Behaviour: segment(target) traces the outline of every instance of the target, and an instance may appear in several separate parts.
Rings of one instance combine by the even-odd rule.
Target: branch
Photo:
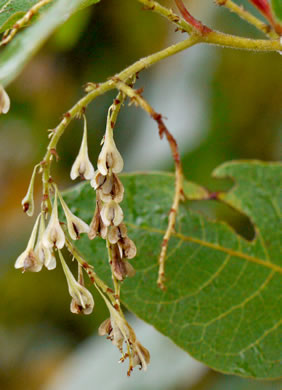
[[[175,192],[173,202],[169,214],[168,225],[165,234],[163,238],[161,250],[159,258],[159,265],[158,280],[157,282],[160,288],[164,290],[165,288],[164,281],[165,283],[165,262],[168,245],[171,235],[175,229],[176,217],[179,207],[180,200],[183,198],[183,178],[181,161],[177,143],[175,139],[164,124],[161,114],[157,113],[141,95],[141,91],[135,90],[117,78],[114,78],[117,88],[129,97],[131,101],[143,108],[157,123],[161,140],[165,134],[167,141],[168,141],[175,164]]]
[[[282,50],[282,43],[279,39],[271,40],[255,39],[243,38],[219,32],[213,31],[211,33],[205,36],[201,37],[202,42],[208,43],[224,47],[239,49],[255,51],[277,51],[277,52]]]
[[[144,10],[149,10],[157,13],[169,20],[171,22],[178,26],[177,27],[185,32],[192,34],[194,30],[192,26],[173,12],[172,10],[165,7],[161,5],[157,2],[153,0],[137,0],[141,3],[144,4]]]
[[[218,32],[213,31],[208,34],[203,36],[193,34],[187,39],[164,49],[147,57],[142,58],[115,76],[121,81],[125,81],[139,72],[150,67],[165,58],[169,57],[190,47],[198,43],[205,43],[217,45],[224,47],[234,48],[246,50],[273,51],[282,51],[282,43],[278,40],[258,40],[239,37]],[[69,124],[76,116],[80,115],[95,98],[115,88],[115,84],[112,78],[102,84],[91,84],[87,89],[87,94],[82,98],[65,114],[63,119],[55,129],[51,130],[51,139],[46,153],[42,162],[43,176],[43,194],[48,204],[48,192],[52,155],[56,149],[57,144]],[[158,6],[157,2],[150,0],[137,0],[140,2],[153,8],[165,17],[169,19],[173,13],[164,7]],[[173,22],[183,29],[187,28],[187,32],[191,31],[191,27],[185,21],[181,20]]]
[[[113,292],[112,289],[107,286],[98,276],[94,271],[93,267],[86,262],[80,254],[76,248],[71,241],[71,240],[66,237],[66,246],[68,250],[81,266],[84,268],[88,275],[91,282],[97,287],[97,286],[106,294],[107,294],[113,305],[115,305],[116,300]]]
[[[253,4],[268,21],[272,24],[273,24],[273,18],[272,13],[268,0],[249,0],[249,2]]]
[[[268,1],[269,0],[249,0],[260,12],[270,23],[273,27],[277,33],[277,34],[282,35],[282,27],[280,24],[276,23],[273,17],[272,10]]]
[[[53,1],[54,0],[41,0],[28,10],[25,15],[14,24],[11,30],[7,30],[3,36],[3,38],[0,43],[0,47],[8,44],[13,38],[20,29],[26,25],[39,10],[41,8],[49,3]]]
[[[201,22],[193,17],[189,11],[186,8],[182,0],[175,0],[175,2],[180,12],[184,18],[192,27],[195,33],[201,34],[199,35],[204,35],[210,33],[212,30]]]
[[[215,0],[216,4],[220,6],[223,6],[230,10],[231,12],[236,13],[239,17],[255,27],[271,38],[276,39],[274,38],[278,38],[278,36],[270,24],[266,24],[246,10],[245,10],[243,6],[241,6],[237,5],[234,1],[230,0]]]

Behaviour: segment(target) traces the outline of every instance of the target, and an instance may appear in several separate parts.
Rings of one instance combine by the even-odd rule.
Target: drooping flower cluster
[[[24,271],[39,272],[44,266],[49,270],[56,268],[56,254],[57,252],[67,281],[68,288],[71,298],[70,310],[74,313],[92,314],[94,306],[94,300],[92,294],[84,287],[83,266],[88,272],[90,267],[71,247],[65,233],[66,228],[71,239],[75,240],[79,239],[82,233],[87,233],[90,239],[100,236],[107,241],[111,269],[115,286],[115,295],[112,295],[111,304],[105,297],[103,293],[110,294],[107,288],[101,291],[93,278],[94,284],[103,297],[110,311],[110,318],[102,323],[98,331],[100,335],[106,335],[122,353],[121,362],[129,357],[129,365],[128,376],[136,365],[145,370],[150,360],[150,354],[137,340],[134,332],[125,319],[120,308],[119,295],[120,282],[136,273],[129,260],[136,256],[136,246],[127,234],[127,229],[123,221],[123,212],[120,205],[124,195],[124,188],[118,176],[123,168],[123,160],[114,142],[110,108],[103,145],[98,160],[98,168],[95,172],[88,155],[86,119],[84,115],[84,129],[82,141],[78,155],[73,164],[70,175],[74,181],[77,177],[89,180],[96,191],[96,208],[90,227],[83,221],[72,213],[53,180],[49,178],[41,206],[41,212],[37,218],[29,241],[26,249],[18,258],[14,266]],[[37,170],[41,172],[44,168],[39,163],[34,169],[29,187],[26,195],[22,201],[23,210],[31,217],[34,212],[34,183]],[[65,246],[78,261],[78,277],[76,281],[66,262],[61,251]],[[60,203],[66,219],[66,225],[64,229],[58,215],[58,201]],[[54,191],[53,202],[49,204],[49,196],[51,191]],[[46,227],[45,221],[49,213],[48,208],[52,210]],[[127,353],[122,352],[125,344],[127,348]]]
[[[124,188],[117,174],[121,172],[123,168],[123,160],[114,142],[113,131],[111,119],[111,107],[108,116],[107,126],[102,149],[99,155],[97,165],[98,169],[95,173],[91,183],[92,187],[96,190],[96,209],[90,226],[90,230],[88,235],[90,239],[94,239],[97,235],[108,241],[111,257],[110,261],[113,275],[117,280],[122,281],[128,276],[133,276],[135,272],[133,267],[127,260],[134,258],[136,254],[136,247],[132,240],[128,238],[126,226],[123,222],[123,212],[120,204],[123,200]]]

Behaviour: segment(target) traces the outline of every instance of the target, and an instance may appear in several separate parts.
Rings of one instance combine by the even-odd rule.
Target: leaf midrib
[[[231,256],[238,257],[265,267],[281,274],[282,274],[282,268],[275,264],[256,257],[245,254],[228,248],[199,239],[193,237],[187,236],[177,232],[173,232],[171,237],[175,237],[187,242],[191,242],[225,253]],[[128,226],[134,229],[138,230],[138,229],[147,231],[153,233],[157,233],[163,236],[165,233],[165,231],[160,229],[155,228],[146,226],[140,226],[127,222],[126,222]]]

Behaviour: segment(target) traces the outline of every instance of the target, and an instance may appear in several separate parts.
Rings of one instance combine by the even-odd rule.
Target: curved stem
[[[75,247],[70,240],[66,237],[66,246],[68,250],[82,267],[84,268],[87,273],[89,277],[91,282],[97,287],[98,286],[109,298],[113,306],[115,305],[116,301],[115,297],[112,290],[100,279],[94,271],[92,267],[86,262]]]
[[[267,52],[268,51],[282,51],[282,44],[279,39],[275,40],[255,39],[245,38],[231,35],[215,31],[214,31],[202,37],[202,42],[211,44],[223,47],[238,49],[253,51]]]
[[[169,57],[190,47],[198,43],[205,43],[217,45],[224,47],[234,48],[246,50],[273,51],[282,51],[282,45],[281,40],[258,40],[239,37],[214,31],[212,31],[202,36],[193,33],[189,38],[185,40],[170,46],[160,51],[139,60],[115,76],[119,81],[125,81],[139,72],[149,67],[165,58]],[[97,97],[117,87],[114,79],[112,79],[100,84],[89,84],[87,89],[88,93],[82,98],[65,114],[63,119],[54,130],[42,164],[43,174],[43,194],[47,199],[48,204],[50,203],[48,200],[49,195],[48,190],[48,184],[50,177],[50,169],[52,157],[56,149],[57,144],[69,123],[77,116],[84,112],[85,108]],[[137,0],[168,19],[174,18],[174,14],[169,10],[161,6],[156,2],[152,0]],[[180,28],[191,33],[191,26],[180,18],[178,17],[174,21]]]
[[[161,114],[156,113],[146,100],[135,90],[123,82],[116,80],[117,83],[116,87],[122,91],[135,103],[145,110],[157,123],[159,130],[160,139],[165,135],[169,144],[175,164],[175,189],[173,201],[171,208],[169,212],[168,225],[163,238],[161,250],[159,258],[159,269],[157,282],[159,287],[164,290],[165,288],[165,265],[166,255],[170,238],[174,230],[176,221],[176,217],[179,207],[179,203],[183,196],[183,178],[182,167],[178,147],[176,141],[163,122]]]
[[[200,35],[204,35],[210,33],[212,30],[201,22],[193,17],[187,9],[184,4],[182,0],[174,0],[180,12],[186,21],[192,26],[193,30],[195,33],[199,33]]]
[[[223,6],[239,16],[239,17],[255,27],[259,30],[263,32],[265,34],[270,38],[274,39],[278,38],[278,34],[273,30],[272,26],[269,25],[265,23],[256,17],[248,11],[243,8],[245,7],[237,5],[234,1],[230,0],[215,0],[216,4],[220,6]]]
[[[49,3],[53,1],[54,0],[41,0],[28,10],[23,17],[16,22],[13,26],[11,30],[7,30],[3,37],[3,38],[0,42],[0,46],[4,46],[8,44],[22,27],[24,27],[32,18],[39,10],[41,8]]]
[[[114,287],[115,297],[115,302],[116,302],[114,306],[115,306],[116,310],[120,311],[120,283],[117,279],[112,270],[112,278]],[[107,239],[106,238],[106,242],[108,254],[108,258],[111,269],[112,269],[112,253],[109,240]]]

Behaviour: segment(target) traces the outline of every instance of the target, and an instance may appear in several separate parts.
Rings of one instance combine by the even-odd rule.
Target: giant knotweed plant
[[[104,82],[87,82],[85,89],[86,94],[65,113],[60,123],[49,131],[49,143],[45,156],[34,168],[27,194],[22,201],[23,210],[30,217],[36,214],[36,220],[26,248],[15,262],[15,267],[25,272],[38,272],[44,267],[52,271],[59,261],[65,275],[71,300],[70,309],[73,313],[91,314],[94,309],[94,298],[83,282],[85,273],[104,300],[109,311],[109,318],[99,326],[99,335],[105,335],[121,351],[121,361],[129,360],[128,376],[136,365],[145,370],[150,361],[149,351],[141,344],[125,318],[121,305],[121,299],[128,308],[153,325],[198,359],[219,370],[230,373],[263,378],[278,377],[281,373],[278,338],[281,321],[279,309],[278,279],[282,273],[278,247],[279,219],[279,195],[276,187],[281,179],[281,167],[277,164],[265,164],[257,162],[229,162],[215,171],[216,177],[231,176],[237,181],[236,187],[227,193],[211,193],[197,185],[184,180],[180,155],[176,141],[166,126],[162,114],[155,111],[143,96],[143,90],[134,87],[139,74],[161,60],[198,44],[207,44],[236,49],[279,53],[282,49],[282,0],[248,0],[261,12],[262,20],[233,0],[215,0],[216,5],[226,8],[265,34],[265,39],[252,39],[219,32],[193,17],[182,0],[174,0],[175,12],[153,0],[138,0],[146,10],[160,14],[179,31],[189,35],[181,41],[136,62]],[[0,54],[0,111],[5,115],[10,109],[10,100],[4,88],[12,81],[35,51],[57,26],[78,9],[99,1],[65,0],[18,1],[23,12],[11,23],[15,0],[1,2],[2,46],[8,45]],[[115,144],[115,128],[120,110],[126,103],[133,104],[142,109],[155,121],[161,138],[165,137],[169,144],[175,165],[175,178],[165,174],[127,175],[120,177],[125,162]],[[226,225],[208,220],[187,208],[184,201],[188,199],[219,199],[249,216],[255,225],[256,237],[252,243],[240,237]],[[53,162],[58,160],[57,146],[68,126],[76,118],[81,119],[83,131],[81,146],[70,170],[71,180],[81,178],[85,183],[78,189],[63,193],[52,177]],[[112,90],[118,91],[116,97],[108,110],[106,128],[97,162],[92,164],[88,155],[87,130],[87,112],[89,104],[97,97]],[[40,210],[34,211],[34,183],[39,174],[42,179],[42,197]],[[76,204],[92,213],[90,225],[71,211]],[[132,198],[130,191],[132,182],[149,195],[144,199]],[[78,267],[77,277],[73,275],[65,259],[64,247]],[[156,224],[153,202],[158,203],[167,217]],[[108,257],[108,269],[95,262],[95,258]],[[146,217],[140,226],[136,219],[136,213]],[[159,265],[152,273],[146,270],[155,264]],[[23,31],[19,31],[34,20],[34,15],[40,16]],[[29,42],[26,47],[19,43]]]

